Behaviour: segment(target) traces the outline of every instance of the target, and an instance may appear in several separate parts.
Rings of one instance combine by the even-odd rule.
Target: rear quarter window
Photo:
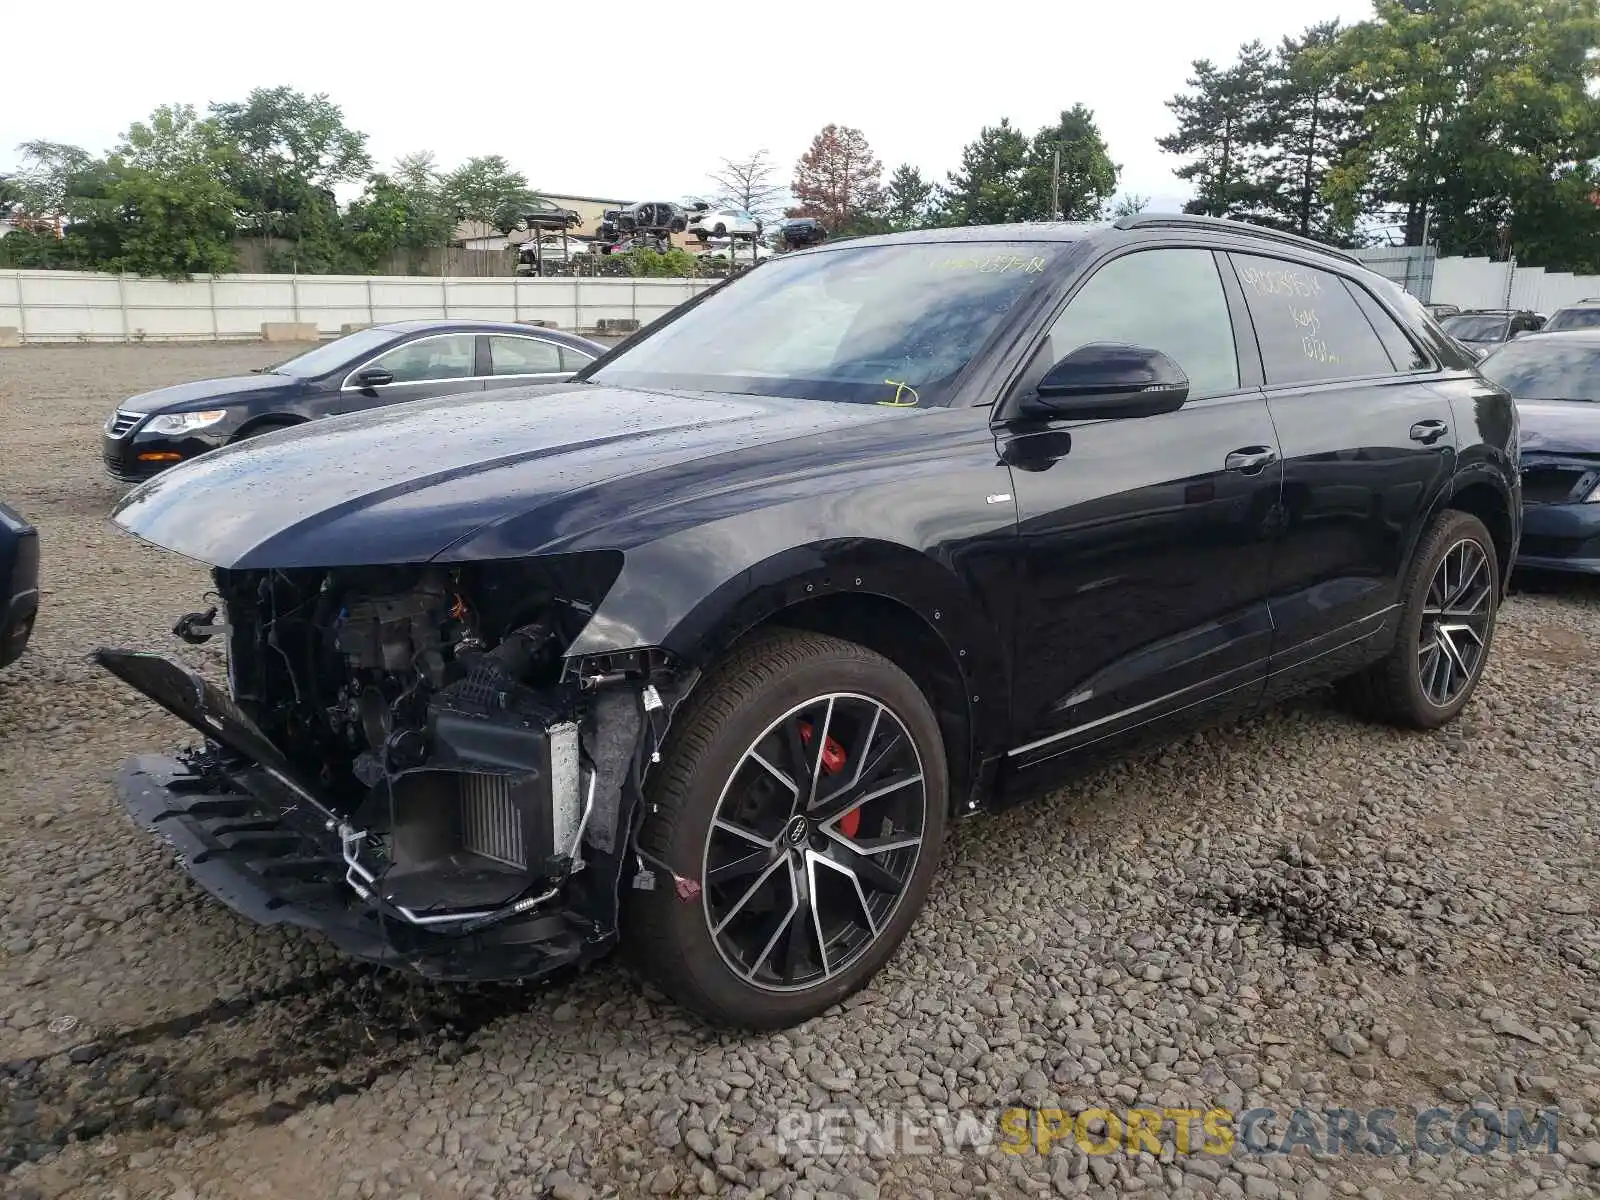
[[[1356,282],[1344,280],[1345,285],[1373,327],[1389,356],[1395,369],[1406,372],[1430,369],[1433,364],[1397,320],[1367,288]],[[1420,304],[1413,301],[1416,311],[1422,311]],[[1400,302],[1411,299],[1401,294]]]
[[[1268,385],[1285,385],[1390,374],[1396,370],[1388,351],[1340,276],[1298,263],[1249,255],[1231,254],[1257,334]]]

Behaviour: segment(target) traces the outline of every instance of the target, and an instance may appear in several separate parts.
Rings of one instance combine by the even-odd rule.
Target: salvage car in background
[[[1335,680],[1363,713],[1426,729],[1458,715],[1481,678],[1520,525],[1513,407],[1410,298],[1339,251],[1235,221],[1145,214],[1104,226],[1038,224],[917,231],[784,254],[679,308],[534,404],[516,393],[421,402],[220,450],[130,493],[114,519],[144,540],[211,565],[219,605],[179,621],[187,638],[227,637],[227,690],[157,656],[102,648],[99,663],[206,735],[202,751],[132,760],[117,776],[129,812],[166,836],[195,880],[253,919],[316,927],[349,953],[442,978],[537,977],[627,942],[647,973],[684,1005],[721,1024],[776,1028],[817,1015],[867,982],[905,936],[929,889],[949,821],[1048,788],[1106,752],[1181,732]]]
[[[730,207],[724,207],[700,212],[689,222],[688,231],[703,241],[711,238],[738,237],[753,238],[759,236],[763,227],[761,220],[746,210]]]
[[[0,667],[8,666],[20,658],[29,640],[37,616],[39,600],[39,540],[37,530],[14,510],[0,502]]]
[[[1441,323],[1444,330],[1459,342],[1478,353],[1484,353],[1499,344],[1538,330],[1544,322],[1537,314],[1527,310],[1468,310],[1446,318]]]
[[[1570,331],[1584,329],[1600,329],[1600,299],[1589,298],[1556,310],[1542,328],[1544,332]]]
[[[820,245],[827,240],[827,230],[818,219],[812,217],[786,218],[774,229],[774,243],[779,250],[792,250],[808,248]]]
[[[410,400],[565,380],[605,352],[605,347],[579,336],[512,323],[456,320],[392,323],[362,329],[251,375],[176,385],[129,398],[110,415],[103,430],[102,453],[107,471],[120,481],[135,482],[216,448],[318,418],[378,408]]]
[[[1528,569],[1600,574],[1600,331],[1544,333],[1506,345],[1486,357],[1479,366],[1484,375],[1509,391],[1516,400],[1521,426],[1521,467],[1524,533],[1516,565]]]

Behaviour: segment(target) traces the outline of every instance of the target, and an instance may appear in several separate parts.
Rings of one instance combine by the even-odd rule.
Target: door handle
[[[1416,422],[1410,427],[1409,436],[1411,440],[1427,445],[1431,445],[1448,433],[1448,426],[1444,421],[1433,419]]]
[[[1247,475],[1257,474],[1277,459],[1277,454],[1272,448],[1264,446],[1250,446],[1233,451],[1226,456],[1225,465],[1227,470]]]

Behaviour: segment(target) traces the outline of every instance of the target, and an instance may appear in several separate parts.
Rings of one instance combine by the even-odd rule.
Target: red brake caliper
[[[843,770],[847,762],[847,753],[842,745],[830,735],[825,740],[821,756],[821,762],[824,773],[834,775]],[[846,837],[855,838],[859,829],[861,815],[858,807],[844,814],[839,823],[839,827]],[[802,743],[808,747],[813,737],[813,730],[810,723],[801,723],[800,730]]]

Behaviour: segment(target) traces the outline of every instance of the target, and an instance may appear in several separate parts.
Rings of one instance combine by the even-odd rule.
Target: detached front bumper
[[[114,781],[119,798],[137,824],[160,835],[179,855],[179,863],[202,889],[246,918],[262,925],[290,925],[316,931],[347,955],[441,980],[470,981],[537,978],[594,956],[599,949],[587,924],[559,911],[476,930],[435,932],[400,920],[358,894],[347,881],[347,863],[336,830],[307,809],[282,808],[276,799],[256,794],[273,788],[270,776],[250,764],[223,765],[216,755],[201,754],[185,759],[149,754],[127,761]]]

